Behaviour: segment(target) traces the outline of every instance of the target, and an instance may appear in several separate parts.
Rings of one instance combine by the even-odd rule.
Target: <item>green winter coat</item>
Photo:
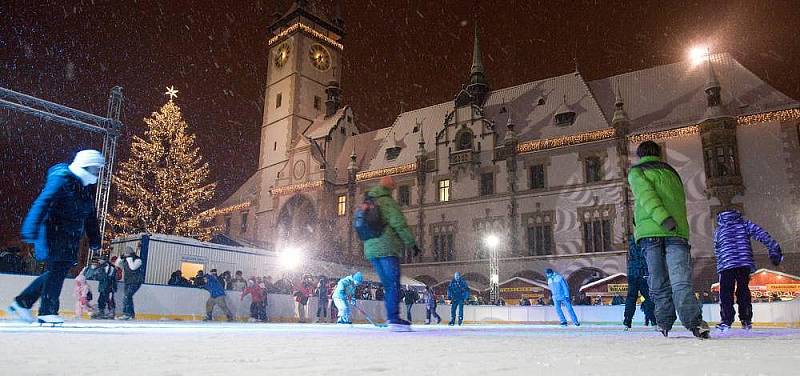
[[[639,163],[631,168],[628,176],[628,180],[635,199],[634,217],[635,221],[635,229],[634,233],[637,243],[641,238],[656,237],[679,237],[689,240],[689,229],[684,191],[682,181],[673,168],[654,156],[647,156],[640,159]],[[673,218],[677,225],[675,230],[667,231],[660,225],[669,217]]]
[[[368,195],[373,198],[378,207],[385,226],[383,234],[379,237],[367,240],[364,244],[364,253],[366,258],[371,260],[375,258],[392,256],[401,257],[404,247],[413,247],[416,243],[414,237],[407,224],[404,216],[398,204],[391,196],[391,191],[384,187],[380,186],[372,187],[368,192]]]

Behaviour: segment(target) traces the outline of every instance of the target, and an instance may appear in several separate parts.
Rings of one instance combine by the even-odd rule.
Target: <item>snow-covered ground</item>
[[[603,375],[699,375],[707,374],[763,375],[788,375],[796,373],[800,359],[800,329],[758,329],[748,332],[737,329],[722,337],[714,331],[712,339],[704,341],[694,339],[688,331],[676,330],[669,339],[648,328],[636,328],[630,332],[623,332],[620,327],[591,325],[566,328],[543,325],[470,325],[459,327],[417,325],[413,333],[395,333],[367,325],[345,327],[328,324],[256,324],[234,323],[73,321],[60,328],[43,328],[0,319],[0,375],[279,375],[359,375],[370,374],[403,375],[526,375],[541,374],[564,375],[580,374]]]

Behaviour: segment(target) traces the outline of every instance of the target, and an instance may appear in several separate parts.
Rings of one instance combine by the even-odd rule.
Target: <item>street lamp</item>
[[[292,247],[288,247],[278,254],[280,264],[286,269],[293,270],[298,267],[301,263],[303,259],[303,255],[302,251],[296,248]]]
[[[489,248],[489,271],[490,281],[489,285],[490,293],[490,301],[493,303],[497,301],[499,297],[499,262],[497,248],[500,239],[494,234],[490,234],[484,239],[485,243]]]
[[[690,60],[694,66],[698,65],[702,63],[707,59],[710,54],[710,48],[705,45],[699,45],[691,48],[688,53]]]

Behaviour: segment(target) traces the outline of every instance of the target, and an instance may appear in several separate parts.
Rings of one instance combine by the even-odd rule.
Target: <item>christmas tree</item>
[[[176,235],[208,240],[214,228],[203,226],[213,215],[213,209],[204,211],[214,194],[215,183],[208,183],[209,167],[203,160],[195,143],[195,136],[187,132],[187,123],[183,120],[179,106],[172,99],[177,91],[171,89],[167,94],[171,96],[170,100],[149,118],[143,119],[147,126],[144,138],[134,135],[129,159],[121,164],[119,170],[113,177],[113,185],[116,191],[116,201],[108,219],[115,235],[133,234],[143,232]]]

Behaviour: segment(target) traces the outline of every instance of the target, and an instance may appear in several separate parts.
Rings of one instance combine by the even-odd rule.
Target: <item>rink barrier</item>
[[[173,320],[192,321],[201,320],[205,315],[205,304],[209,296],[208,292],[202,289],[146,284],[134,296],[136,318],[140,320]],[[464,305],[464,322],[468,324],[551,324],[558,323],[559,319],[552,306],[480,306]],[[753,303],[754,325],[764,327],[800,327],[800,300],[788,302],[768,303]],[[606,324],[621,324],[624,306],[574,306],[578,318],[583,323]],[[298,321],[294,296],[271,293],[268,297],[268,315],[270,322],[293,323]],[[17,294],[25,288],[35,277],[0,273],[0,308],[5,308]],[[228,291],[226,300],[230,309],[239,321],[246,321],[249,317],[250,297],[240,300],[241,292]],[[60,296],[61,312],[66,319],[74,316],[74,279],[66,279]],[[383,301],[361,301],[357,302],[374,320],[385,321]],[[703,307],[703,318],[712,323],[719,321],[719,305],[706,303]],[[412,317],[415,324],[422,324],[425,318],[425,308],[423,304],[413,304]],[[318,299],[311,298],[307,306],[307,322],[315,322]],[[445,324],[450,320],[450,305],[439,305],[437,311]],[[121,282],[115,298],[117,314],[121,314],[123,285]],[[96,306],[97,292],[97,281],[88,281],[94,297],[92,304]],[[360,323],[367,323],[361,313],[354,310],[353,321]],[[637,309],[633,323],[639,325],[644,321],[641,310]],[[225,320],[223,313],[217,308],[215,312],[215,320]],[[406,318],[405,304],[401,304],[400,312],[402,318]],[[0,309],[0,317],[8,318],[6,312]]]

